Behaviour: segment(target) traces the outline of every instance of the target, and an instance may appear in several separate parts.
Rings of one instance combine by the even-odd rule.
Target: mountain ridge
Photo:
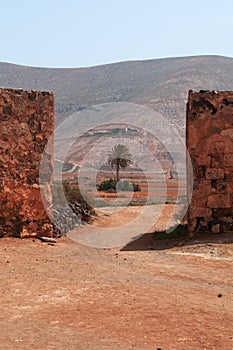
[[[56,119],[56,124],[60,123],[70,115],[86,107],[108,102],[129,102],[144,105],[158,111],[165,117],[178,126],[184,134],[185,112],[188,90],[233,90],[233,58],[215,55],[200,55],[202,56],[174,57],[144,60],[133,60],[113,63],[90,67],[72,68],[57,68],[29,67],[0,61],[0,86],[28,89],[54,91],[55,95]]]
[[[71,67],[55,67],[37,66],[33,66],[24,64],[20,64],[11,62],[4,61],[0,61],[0,64],[4,64],[27,68],[44,69],[57,69],[61,70],[80,69],[86,69],[99,67],[112,65],[117,64],[135,62],[142,62],[159,61],[170,60],[181,59],[185,59],[196,58],[196,57],[200,58],[209,57],[216,58],[233,59],[233,57],[221,55],[213,54],[203,54],[201,55],[180,56],[168,57],[159,58],[141,59],[133,59],[118,61],[110,63],[97,64],[95,65],[89,66],[85,66],[77,67],[79,66]]]

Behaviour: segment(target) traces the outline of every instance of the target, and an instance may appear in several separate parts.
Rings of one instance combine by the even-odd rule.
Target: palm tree
[[[133,156],[129,153],[129,152],[128,148],[125,145],[119,144],[112,148],[112,151],[109,152],[108,162],[111,166],[113,169],[115,165],[116,167],[116,180],[119,181],[119,172],[120,168],[123,168],[124,169],[132,163],[130,158]]]

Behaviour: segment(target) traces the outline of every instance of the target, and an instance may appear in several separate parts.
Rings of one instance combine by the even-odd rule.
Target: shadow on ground
[[[120,251],[139,251],[158,250],[173,249],[171,248],[179,247],[190,246],[198,244],[209,244],[213,243],[224,244],[233,243],[233,234],[215,234],[215,235],[207,233],[199,234],[191,238],[186,234],[181,237],[160,239],[156,239],[156,233],[144,233],[140,238],[136,239],[125,246]]]

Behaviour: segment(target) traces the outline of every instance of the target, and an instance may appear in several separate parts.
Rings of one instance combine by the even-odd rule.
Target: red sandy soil
[[[222,244],[230,241],[230,237],[212,236],[202,239],[163,241],[152,242],[151,235],[146,235],[142,238],[123,249],[97,249],[83,246],[63,237],[53,245],[30,239],[24,240],[5,238],[0,240],[0,267],[1,271],[0,300],[1,309],[0,318],[0,349],[45,350],[103,350],[107,349],[164,350],[233,350],[233,243]]]

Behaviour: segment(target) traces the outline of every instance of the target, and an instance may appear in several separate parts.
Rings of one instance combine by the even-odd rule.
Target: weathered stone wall
[[[48,235],[52,235],[52,225],[47,215],[40,195],[39,178],[40,161],[44,148],[54,129],[54,98],[52,93],[44,92],[19,90],[0,88],[0,236],[6,235],[20,237]],[[53,170],[52,161],[52,154],[47,154],[46,181],[50,182]]]
[[[189,234],[192,235],[196,232],[205,232],[220,233],[229,232],[233,234],[233,92],[225,91],[218,92],[212,91],[204,91],[196,92],[190,91],[187,106],[187,148],[190,154],[193,168],[193,173],[194,179],[192,197],[188,212],[188,220]],[[191,195],[192,188],[189,188],[189,194]]]

